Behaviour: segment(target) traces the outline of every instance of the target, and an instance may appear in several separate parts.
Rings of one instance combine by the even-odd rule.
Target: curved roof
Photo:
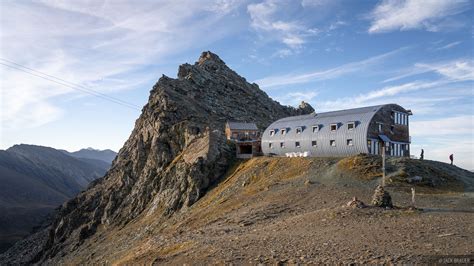
[[[373,106],[314,114],[283,118],[272,123],[264,132],[262,138],[262,151],[266,154],[284,155],[290,152],[307,152],[312,156],[344,156],[362,153],[368,153],[367,142],[367,133],[370,122],[375,114],[385,105]],[[337,124],[337,131],[331,131],[331,124]],[[352,129],[348,128],[349,122],[354,122],[356,126]],[[313,126],[318,126],[318,130],[313,133]],[[335,141],[335,147],[330,145],[331,140]],[[286,129],[286,134],[281,134],[281,129]],[[286,147],[283,148],[279,146],[282,141]],[[274,130],[274,135],[270,135],[270,130]],[[348,145],[348,140],[352,140],[352,145]],[[301,132],[297,132],[297,128],[301,128]],[[313,141],[316,141],[316,146],[313,146]],[[296,142],[300,142],[297,148]],[[271,143],[272,149],[269,143]]]

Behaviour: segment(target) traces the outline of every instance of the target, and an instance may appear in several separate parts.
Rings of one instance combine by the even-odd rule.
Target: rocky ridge
[[[46,243],[40,249],[40,253],[28,255],[36,262],[44,262],[73,250],[97,231],[124,225],[139,217],[153,217],[157,219],[165,219],[177,211],[190,206],[205,194],[207,188],[224,175],[233,159],[234,149],[225,139],[224,126],[226,121],[254,121],[262,130],[273,121],[283,117],[311,113],[315,110],[307,104],[303,104],[301,109],[281,105],[267,96],[256,84],[251,84],[232,70],[216,55],[210,52],[204,52],[195,64],[180,65],[177,80],[163,75],[151,90],[148,103],[144,106],[133,131],[114,161],[112,166],[105,177],[93,183],[89,189],[63,205],[59,210],[50,228]],[[18,252],[23,252],[19,243]]]

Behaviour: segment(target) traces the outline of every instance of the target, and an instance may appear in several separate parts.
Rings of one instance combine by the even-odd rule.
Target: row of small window
[[[353,146],[353,140],[351,139],[347,139],[346,141],[346,145],[349,146]],[[330,140],[329,143],[330,146],[335,147],[336,147],[336,141],[334,140]],[[317,147],[317,141],[313,140],[311,143],[312,148],[313,147]],[[296,140],[295,145],[296,148],[300,148],[301,146],[301,144],[298,140],[297,142]],[[285,148],[285,142],[280,142],[280,148]],[[271,143],[268,143],[268,147],[271,149],[273,149],[273,143],[269,142]]]
[[[333,131],[337,131],[340,127],[341,123],[332,123],[334,124],[330,124],[330,130]],[[347,129],[349,130],[353,130],[356,126],[356,122],[348,122],[347,125]],[[312,128],[312,132],[315,133],[319,131],[323,126],[324,125],[313,125]],[[301,126],[300,127],[296,127],[296,134],[300,134],[304,131],[305,127]],[[291,129],[289,128],[281,128],[280,131],[281,135],[286,135],[286,133]],[[270,130],[270,136],[274,136],[278,130],[279,129],[274,129],[276,130]]]
[[[395,124],[404,125],[408,125],[408,115],[404,113],[395,111],[393,111],[391,115],[392,118]]]

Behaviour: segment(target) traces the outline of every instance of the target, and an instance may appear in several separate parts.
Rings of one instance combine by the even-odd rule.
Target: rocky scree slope
[[[300,109],[281,105],[267,96],[256,84],[251,84],[232,70],[216,55],[205,51],[194,65],[186,64],[180,66],[177,79],[162,76],[151,91],[148,103],[144,106],[133,131],[114,161],[111,168],[104,178],[97,181],[87,190],[65,204],[58,212],[49,232],[48,238],[41,252],[32,260],[41,262],[58,255],[64,254],[80,244],[98,230],[106,230],[111,227],[125,225],[139,216],[168,217],[176,211],[189,206],[196,202],[206,191],[208,187],[225,173],[234,157],[233,147],[227,143],[224,133],[225,122],[229,120],[240,121],[254,121],[262,130],[273,121],[283,117],[310,113],[315,110],[306,104]]]

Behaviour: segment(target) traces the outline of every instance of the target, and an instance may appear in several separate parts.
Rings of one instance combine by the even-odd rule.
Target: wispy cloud
[[[423,81],[418,81],[391,86],[388,86],[357,95],[340,98],[335,100],[331,100],[323,102],[318,105],[321,108],[326,111],[351,108],[379,104],[386,103],[391,100],[391,97],[410,92],[413,92],[426,89],[438,87],[449,83],[449,81],[443,80],[440,80],[431,82]]]
[[[425,70],[437,73],[448,78],[452,80],[461,81],[474,81],[474,60],[457,60],[444,64],[416,64],[415,66],[421,69],[425,69]]]
[[[227,16],[242,3],[231,0],[217,0],[177,2],[170,0],[157,2],[151,1],[87,1],[39,1],[35,2],[15,1],[1,1],[0,34],[2,45],[0,56],[32,68],[93,89],[104,93],[136,88],[145,83],[151,82],[157,77],[149,70],[143,72],[143,68],[162,63],[171,56],[189,48],[198,48],[229,35],[233,31],[226,28],[218,27]],[[14,128],[37,126],[57,119],[63,112],[58,104],[58,97],[74,97],[78,92],[2,67],[2,79],[1,83],[2,107],[0,120],[3,128],[8,126]]]
[[[436,50],[444,50],[452,48],[462,43],[461,41],[454,41],[456,42],[452,42],[440,47],[435,49]]]
[[[296,106],[299,104],[303,101],[308,102],[312,102],[317,95],[318,95],[318,91],[299,91],[297,92],[291,92],[283,96],[277,97],[276,96],[276,100],[285,105]]]
[[[266,0],[260,3],[255,3],[247,5],[247,10],[250,16],[252,28],[271,37],[284,44],[291,49],[299,49],[307,42],[307,38],[317,35],[320,31],[316,28],[309,27],[302,22],[294,19],[285,19],[281,13],[285,12],[288,7],[288,3],[283,1],[275,0]]]
[[[367,68],[383,61],[388,58],[397,54],[408,48],[404,47],[399,49],[369,58],[360,61],[348,63],[340,66],[325,70],[319,71],[315,71],[307,73],[293,74],[271,76],[259,79],[254,82],[265,88],[269,88],[286,85],[294,84],[298,84],[321,80],[333,79],[341,76],[347,74],[359,71],[362,71]]]
[[[410,134],[414,136],[433,136],[438,137],[444,135],[448,135],[452,136],[457,135],[470,135],[474,134],[474,115],[461,115],[463,116],[446,117],[435,119],[415,121],[410,123]]]
[[[405,78],[427,73],[432,72],[447,78],[451,80],[458,81],[474,81],[474,61],[471,59],[457,59],[448,62],[426,63],[418,63],[414,64],[414,66],[404,70],[398,75],[394,77],[384,80],[383,82],[390,82],[398,80]]]
[[[469,1],[465,0],[426,0],[422,1],[416,0],[403,0],[399,1],[389,0],[384,0],[374,8],[368,17],[371,21],[371,25],[367,32],[372,33],[378,33],[399,30],[425,29],[429,31],[438,31],[440,28],[444,18],[463,12],[469,8]]]

